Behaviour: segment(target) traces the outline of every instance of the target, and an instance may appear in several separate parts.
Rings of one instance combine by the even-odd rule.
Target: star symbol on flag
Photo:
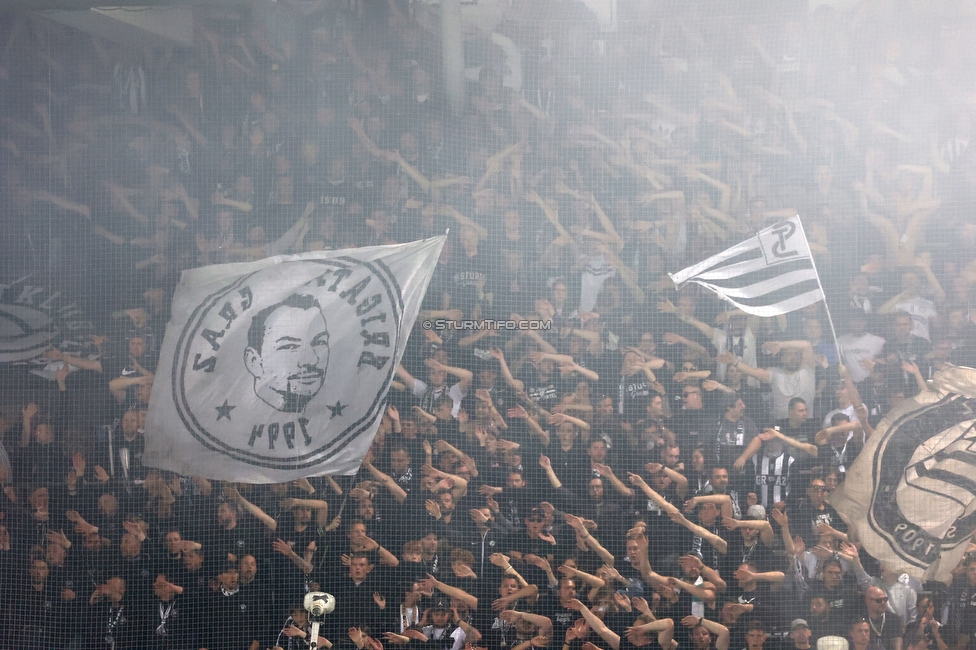
[[[326,405],[331,412],[330,418],[337,416],[342,416],[342,410],[349,405],[343,405],[338,400],[334,406],[330,405]]]
[[[230,412],[237,407],[233,405],[229,405],[226,398],[223,405],[214,408],[218,411],[217,420],[218,421],[225,417],[229,420],[231,420],[231,416]]]

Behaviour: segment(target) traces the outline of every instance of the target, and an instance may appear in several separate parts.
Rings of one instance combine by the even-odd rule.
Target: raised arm
[[[787,554],[795,557],[797,554],[795,544],[789,526],[789,522],[788,515],[783,511],[774,507],[770,513],[771,517],[778,523],[781,529],[781,535],[785,550]]]
[[[785,575],[779,571],[755,573],[748,570],[740,568],[734,572],[734,577],[739,578],[743,578],[759,582],[766,582],[770,584],[773,591],[777,591],[785,579]]]
[[[715,329],[713,327],[691,316],[679,312],[674,304],[669,300],[656,303],[659,311],[666,313],[674,314],[682,321],[697,329],[710,340],[713,338]]]
[[[603,547],[601,543],[587,530],[583,521],[580,517],[570,514],[565,514],[565,522],[572,527],[576,533],[578,540],[582,542],[586,547],[594,551],[601,559],[605,563],[613,566],[615,560],[613,555]]]
[[[599,472],[601,476],[607,479],[613,486],[616,491],[620,494],[627,497],[634,497],[634,490],[622,482],[615,474],[609,465],[601,464],[597,464],[593,467]],[[687,487],[687,480],[685,484]]]
[[[550,418],[550,423],[558,425],[567,422],[571,423],[582,431],[590,431],[590,424],[583,420],[569,415],[565,413],[555,413]]]
[[[692,512],[701,503],[705,503],[710,502],[715,504],[720,510],[724,518],[733,518],[734,511],[731,496],[727,494],[710,494],[706,495],[697,495],[685,502],[684,506],[685,512]]]
[[[433,585],[440,591],[452,598],[459,600],[471,609],[476,610],[478,606],[478,598],[461,589],[447,584],[440,581],[428,573],[429,579],[433,581]]]
[[[809,367],[814,367],[816,364],[816,355],[810,342],[806,340],[790,340],[786,341],[770,341],[762,345],[762,350],[768,354],[777,355],[784,349],[791,349],[800,350],[803,356],[802,361],[803,365]]]
[[[379,470],[370,461],[364,461],[363,465],[377,481],[384,485],[398,503],[403,503],[407,498],[407,493],[393,478]]]
[[[530,417],[524,407],[520,405],[517,405],[509,410],[509,417],[522,418],[529,430],[529,433],[539,439],[542,444],[548,446],[551,439],[550,435],[534,418]]]
[[[715,650],[728,650],[730,639],[730,633],[727,627],[719,623],[701,617],[699,624],[706,628],[709,632],[716,635],[715,646]]]
[[[657,632],[657,639],[659,647],[663,650],[671,650],[673,645],[674,625],[674,620],[670,618],[666,618],[643,623],[635,626],[627,631],[629,636],[634,632],[642,631],[646,633],[650,633]],[[644,620],[643,615],[640,620]]]
[[[716,597],[716,591],[715,587],[706,581],[699,585],[694,584],[680,580],[674,577],[669,577],[666,584],[673,589],[684,591],[688,593],[697,599],[705,602],[714,601]]]
[[[276,531],[277,524],[276,520],[262,510],[261,508],[250,502],[240,494],[236,487],[228,487],[224,489],[224,495],[235,502],[240,507],[256,518],[267,528],[272,532]]]
[[[285,498],[280,503],[283,509],[289,510],[296,506],[303,506],[312,509],[315,513],[315,519],[316,525],[320,528],[325,527],[329,521],[328,519],[329,505],[326,501],[317,499],[305,499]]]
[[[607,642],[607,644],[615,650],[619,650],[620,642],[620,637],[606,626],[604,622],[593,613],[587,606],[577,599],[572,599],[569,604],[569,608],[579,611],[584,619],[594,632]]]
[[[580,580],[591,587],[602,588],[606,583],[606,581],[595,575],[587,573],[576,568],[570,567],[564,564],[557,568],[558,572],[568,577]]]
[[[691,340],[687,338],[671,332],[668,332],[663,335],[664,342],[669,345],[680,344],[688,348],[698,355],[705,356],[709,354],[707,349],[699,343]]]
[[[727,589],[726,583],[717,570],[704,564],[701,559],[696,555],[689,555],[679,558],[679,563],[683,568],[687,567],[697,567],[704,580],[712,585],[716,593],[724,593]]]
[[[131,376],[127,377],[118,377],[109,381],[109,389],[116,401],[121,403],[126,400],[128,388],[138,385],[142,385],[153,381],[153,376]]]
[[[412,390],[416,380],[403,366],[401,363],[396,370],[396,375]]]
[[[662,496],[645,483],[643,478],[636,473],[628,472],[630,484],[639,489],[652,501],[666,513],[670,515],[676,513],[680,514],[677,507],[670,503]]]
[[[765,520],[737,520],[733,518],[723,518],[723,522],[728,530],[736,530],[740,528],[750,528],[758,531],[762,543],[768,547],[772,547],[775,540],[774,532],[769,522]]]
[[[816,445],[803,442],[786,435],[779,431],[771,430],[775,432],[777,438],[781,440],[785,444],[798,450],[811,457],[816,458],[819,452]]]
[[[676,510],[668,514],[672,521],[681,525],[690,531],[696,536],[701,538],[709,543],[709,544],[723,555],[727,553],[727,542],[719,536],[709,531],[701,526],[690,521],[680,512]]]
[[[92,360],[70,355],[54,348],[44,352],[44,357],[56,361],[60,361],[66,364],[74,367],[99,373],[103,373],[103,368],[100,361],[96,359]]]
[[[517,392],[524,391],[524,384],[519,380],[514,378],[508,366],[503,353],[501,349],[497,348],[493,348],[491,351],[491,355],[499,362],[501,373],[503,378],[510,387]]]
[[[558,490],[563,487],[561,482],[551,465],[551,461],[548,456],[540,455],[539,458],[539,464],[544,470],[551,487]]]
[[[688,480],[684,475],[660,463],[647,463],[644,467],[646,471],[652,474],[656,474],[662,472],[670,478],[675,485],[675,490],[678,497],[683,499],[687,495],[688,489]]]
[[[768,370],[760,368],[754,368],[743,362],[730,352],[723,352],[716,356],[716,362],[730,365],[737,368],[742,372],[747,375],[758,380],[763,383],[771,383],[771,375]]]
[[[288,559],[306,574],[312,573],[315,567],[311,560],[314,555],[315,546],[313,541],[305,551],[305,556],[299,555],[288,543],[281,539],[277,539],[272,542],[273,550],[283,555]]]

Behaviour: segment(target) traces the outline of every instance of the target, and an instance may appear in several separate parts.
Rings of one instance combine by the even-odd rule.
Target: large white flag
[[[823,292],[800,220],[798,216],[764,229],[751,238],[686,269],[669,275],[677,287],[687,282],[694,282],[714,292],[743,311],[761,317],[769,317],[787,313],[824,299]]]
[[[413,243],[268,258],[257,262],[209,266],[185,272],[176,291],[154,383],[146,425],[144,464],[184,475],[256,483],[282,482],[315,475],[355,473],[377,430],[391,383],[446,237],[439,237]]]
[[[927,390],[901,404],[886,415],[849,469],[844,483],[829,496],[829,501],[860,540],[866,551],[895,573],[905,572],[921,581],[928,580],[950,581],[951,572],[963,558],[976,526],[976,369],[957,367],[938,372]]]

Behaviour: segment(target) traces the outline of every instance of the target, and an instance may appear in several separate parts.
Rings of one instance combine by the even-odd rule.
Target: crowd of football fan
[[[319,646],[527,649],[711,648],[861,650],[972,650],[976,641],[976,557],[962,563],[948,588],[892,573],[865,552],[827,501],[887,411],[926,388],[935,373],[950,364],[975,365],[976,148],[968,147],[974,118],[971,19],[940,15],[942,3],[864,2],[849,10],[727,12],[674,1],[658,16],[621,2],[618,31],[604,32],[580,2],[508,2],[493,34],[466,34],[467,100],[458,112],[441,89],[436,10],[421,2],[279,1],[195,8],[195,46],[135,52],[26,13],[4,14],[0,60],[0,160],[4,282],[50,283],[88,309],[97,335],[67,337],[29,365],[3,374],[0,533],[0,646],[7,648],[308,648],[312,628],[301,603],[308,590],[334,593],[337,606],[321,626]],[[451,228],[421,315],[400,368],[379,431],[357,477],[316,477],[282,485],[229,485],[143,467],[146,410],[173,289],[183,268],[286,253],[402,242],[442,233]],[[838,355],[822,303],[771,320],[749,317],[694,289],[676,293],[667,275],[799,212],[803,217],[839,331]],[[465,327],[484,319],[521,321],[525,330]]]

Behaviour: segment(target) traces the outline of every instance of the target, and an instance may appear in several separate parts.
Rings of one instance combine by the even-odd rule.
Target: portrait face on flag
[[[301,412],[323,387],[329,358],[329,334],[324,314],[318,301],[312,295],[296,293],[254,315],[248,330],[248,344],[244,354],[244,363],[247,370],[254,378],[254,392],[257,397],[277,410],[285,412]]]
[[[385,399],[439,252],[439,246],[421,242],[397,246],[315,253],[243,264],[217,265],[186,272],[175,294],[171,320],[164,339],[146,426],[145,464],[187,475],[254,482],[278,482],[306,476],[354,471],[369,445],[384,410]]]

